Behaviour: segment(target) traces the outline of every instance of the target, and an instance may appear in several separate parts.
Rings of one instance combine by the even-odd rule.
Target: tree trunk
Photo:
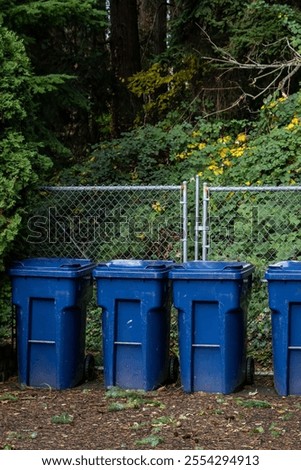
[[[126,86],[127,78],[141,70],[140,55],[140,48],[138,30],[138,17],[137,4],[136,0],[110,0],[110,6],[111,28],[111,58],[112,68],[114,76],[112,108],[113,122],[113,131],[115,135],[119,135],[120,133],[129,129],[132,125],[139,108],[139,101],[128,90]]]
[[[142,56],[143,62],[147,65],[150,59],[162,53],[166,50],[167,22],[167,3],[163,0],[139,0],[139,24],[140,42],[142,50]]]

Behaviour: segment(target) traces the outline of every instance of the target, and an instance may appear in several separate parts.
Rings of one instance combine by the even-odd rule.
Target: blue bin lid
[[[250,276],[255,269],[255,267],[248,263],[233,261],[235,262],[221,261],[192,261],[172,266],[173,267],[168,276],[172,279],[184,279],[223,280],[232,280],[241,279]]]
[[[301,261],[291,260],[286,261],[281,261],[274,264],[270,264],[265,274],[265,279],[270,280],[301,280]]]
[[[79,277],[90,273],[95,265],[90,259],[67,258],[30,258],[22,260],[14,261],[7,273],[12,277],[53,277],[57,278],[59,277],[70,278]]]
[[[93,275],[96,279],[101,278],[126,278],[147,279],[162,278],[167,277],[169,270],[174,263],[173,261],[157,260],[112,260],[106,263],[101,263],[96,266],[93,271]]]

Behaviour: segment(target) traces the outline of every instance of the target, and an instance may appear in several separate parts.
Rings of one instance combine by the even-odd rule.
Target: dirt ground
[[[0,384],[0,449],[48,450],[52,449],[105,450],[121,449],[242,450],[267,450],[280,449],[287,450],[300,449],[301,439],[301,396],[282,397],[277,395],[273,387],[273,377],[256,375],[254,384],[230,395],[212,394],[200,392],[189,394],[184,393],[179,383],[164,387],[152,392],[126,391],[117,389],[105,390],[101,372],[93,381],[82,384],[75,388],[61,391],[46,389],[20,389],[16,377]]]

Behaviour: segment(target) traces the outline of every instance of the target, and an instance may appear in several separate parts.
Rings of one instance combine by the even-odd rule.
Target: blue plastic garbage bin
[[[92,295],[92,270],[95,265],[90,260],[61,258],[33,258],[14,262],[9,271],[12,285],[12,301],[16,308],[18,373],[20,384],[36,387],[51,387],[57,389],[63,389],[72,387],[78,384],[84,377],[85,370],[88,366],[85,355],[86,306]]]
[[[274,380],[274,387],[279,395],[301,395],[301,261],[282,261],[268,267],[265,276],[268,282],[268,287],[269,305],[271,313]]]
[[[173,302],[178,312],[180,374],[183,388],[185,392],[201,391],[227,394],[234,391],[246,382],[252,383],[254,375],[254,362],[252,358],[246,358],[246,322],[248,293],[250,289],[254,267],[249,264],[236,262],[200,261],[193,261],[174,266],[169,275],[173,285]]]
[[[140,260],[113,260],[105,264],[99,264],[93,271],[97,286],[97,303],[102,309],[103,358],[104,362],[104,378],[106,387],[118,386],[127,389],[153,390],[168,379],[169,363],[170,304],[171,298],[168,275],[172,262]]]

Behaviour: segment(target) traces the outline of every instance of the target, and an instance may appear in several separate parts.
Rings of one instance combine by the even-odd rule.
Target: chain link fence
[[[27,256],[32,257],[41,257],[88,258],[98,262],[104,262],[114,259],[153,259],[172,260],[180,262],[187,260],[187,183],[176,186],[112,186],[82,187],[45,187],[40,190],[36,203],[28,217],[26,236]],[[87,315],[86,348],[96,354],[98,364],[102,364],[101,329],[99,328],[100,314],[96,299],[96,291],[89,305]],[[172,343],[176,344],[176,316],[174,311],[172,317]]]
[[[53,257],[51,256],[89,258],[95,261],[106,261],[119,258],[128,259],[132,258],[141,259],[173,259],[179,261],[187,257],[187,205],[186,182],[178,186],[109,186],[87,187],[45,187],[40,192],[37,205],[33,209],[28,219],[26,240],[30,256]]]
[[[300,234],[301,220],[301,186],[277,187],[212,187],[205,184],[203,188],[203,194],[202,209],[196,208],[195,258],[216,260],[245,261],[252,263],[256,268],[252,292],[250,299],[248,322],[248,341],[251,352],[262,364],[268,367],[271,363],[271,326],[267,287],[264,277],[265,272],[269,265],[279,261],[301,258],[301,238]],[[202,256],[199,255],[199,245],[202,245]]]

